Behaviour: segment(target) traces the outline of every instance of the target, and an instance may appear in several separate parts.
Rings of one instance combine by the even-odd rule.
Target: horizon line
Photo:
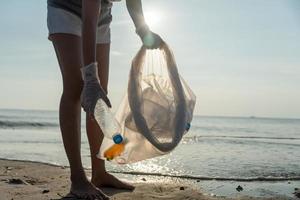
[[[259,119],[274,119],[281,120],[279,119],[288,120],[300,120],[300,117],[276,117],[266,116],[248,115],[249,116],[241,115],[208,115],[194,114],[195,117],[199,117],[216,118],[242,118]],[[59,112],[59,110],[43,109],[35,109],[17,108],[1,108],[0,106],[0,110],[15,111],[32,111],[43,112],[41,111],[50,112]]]

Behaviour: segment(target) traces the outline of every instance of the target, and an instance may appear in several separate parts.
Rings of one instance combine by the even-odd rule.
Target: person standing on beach
[[[85,199],[107,199],[108,197],[103,194],[99,188],[104,186],[132,190],[133,186],[118,179],[105,171],[105,161],[95,158],[102,142],[103,134],[93,117],[95,105],[98,99],[102,98],[108,106],[111,106],[107,94],[110,46],[110,24],[112,20],[111,10],[112,2],[108,0],[47,0],[48,10],[47,19],[47,23],[49,31],[49,39],[53,44],[61,71],[63,82],[63,92],[61,98],[59,112],[60,127],[66,153],[69,161],[71,174],[70,178],[72,182],[70,192],[73,196]],[[146,48],[158,48],[162,42],[160,36],[150,31],[144,19],[141,0],[126,0],[127,9],[136,27],[136,32],[140,37],[143,43]],[[86,126],[91,155],[92,175],[90,182],[87,178],[82,165],[80,150],[81,136],[80,138],[81,104],[87,114],[86,121]]]

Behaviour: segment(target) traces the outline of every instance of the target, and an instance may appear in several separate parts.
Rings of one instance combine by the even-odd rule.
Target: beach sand
[[[24,161],[0,160],[0,200],[24,200],[61,199],[68,193],[70,183],[69,180],[69,168],[34,162]],[[111,189],[107,188],[103,188],[103,191],[113,199],[125,200],[134,199],[138,200],[167,199],[178,200],[189,199],[189,200],[232,199],[289,199],[283,197],[261,198],[241,197],[235,198],[213,197],[203,194],[200,190],[195,188],[190,184],[182,182],[174,181],[160,177],[158,181],[149,181],[145,179],[139,182],[135,181],[132,183],[137,187],[133,192]],[[90,175],[90,170],[87,170],[87,174]],[[120,177],[120,173],[115,175]]]

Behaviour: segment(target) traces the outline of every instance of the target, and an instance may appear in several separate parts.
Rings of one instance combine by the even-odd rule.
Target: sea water
[[[300,119],[289,119],[246,117],[213,117],[195,116],[190,130],[184,137],[182,141],[176,149],[168,155],[132,164],[119,166],[117,165],[108,164],[108,170],[117,172],[136,173],[162,174],[174,176],[180,176],[192,178],[197,178],[242,179],[274,179],[278,180],[295,179],[300,179]],[[37,161],[61,165],[68,165],[62,142],[59,126],[58,113],[54,111],[10,110],[0,110],[0,158]],[[85,167],[90,167],[90,159],[89,148],[85,131],[84,116],[82,122],[82,156]]]

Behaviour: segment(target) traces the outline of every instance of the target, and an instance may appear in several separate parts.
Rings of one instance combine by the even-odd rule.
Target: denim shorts
[[[52,6],[48,6],[47,9],[47,24],[49,33],[48,37],[51,41],[51,34],[60,33],[72,34],[81,37],[82,31],[82,20],[80,17],[73,13],[63,9],[54,7]],[[97,28],[97,43],[100,44],[110,43],[111,39],[110,26],[110,24],[112,20],[111,12],[111,8],[104,8],[106,9],[101,9]]]

